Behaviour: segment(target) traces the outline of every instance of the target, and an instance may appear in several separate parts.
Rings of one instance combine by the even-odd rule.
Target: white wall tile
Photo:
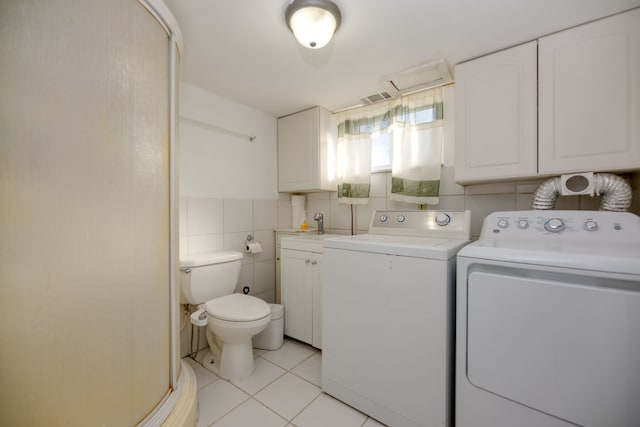
[[[308,216],[308,223],[309,227],[317,227],[318,223],[313,219],[314,213],[322,213],[324,220],[324,225],[325,229],[330,227],[331,223],[331,200],[327,198],[328,199],[310,199],[307,201],[308,211],[307,218]]]
[[[534,194],[517,194],[516,205],[516,210],[531,210],[532,208],[532,203],[534,198]]]
[[[223,230],[223,205],[222,200],[210,198],[187,198],[187,235],[191,236],[221,233]]]
[[[188,226],[187,228],[188,220],[187,209],[188,203],[188,199],[185,197],[180,197],[179,202],[179,235],[186,237],[188,234]]]
[[[439,210],[460,211],[465,210],[465,197],[462,195],[458,195],[442,196],[442,194],[439,198],[439,203],[436,205],[428,205],[426,210]]]
[[[308,193],[307,196],[307,201],[312,200],[330,200],[331,198],[331,192],[323,191],[325,192],[320,192]]]
[[[474,185],[469,185],[465,187],[465,193],[468,195],[479,195],[502,194],[508,194],[516,192],[516,184],[513,182],[499,182],[497,183],[480,184]]]
[[[278,219],[278,210],[277,208],[278,204],[277,200],[255,200],[253,203],[253,230],[271,230],[277,227]]]
[[[331,210],[330,221],[330,228],[339,229],[351,229],[351,210],[350,205],[344,204],[340,204],[336,198],[335,200],[331,200],[331,205],[330,212]]]
[[[555,205],[554,210],[576,210],[580,209],[580,196],[560,196],[556,201]]]
[[[246,254],[247,257],[253,257],[253,262],[258,262],[271,260],[275,260],[275,238],[273,230],[265,230],[263,231],[255,231],[254,236],[255,241],[260,242],[262,246],[262,252],[255,254]]]
[[[188,248],[188,239],[185,235],[185,237],[179,236],[179,256],[186,255],[190,254],[189,253]]]
[[[250,286],[248,287],[253,288],[254,276],[254,267],[252,263],[250,264],[243,264],[241,267],[239,278],[234,292],[238,293],[242,293],[245,286]]]
[[[579,196],[579,209],[584,210],[599,210],[601,204],[602,198],[601,196],[595,196],[593,197],[585,195],[583,196]]]
[[[268,303],[273,304],[276,302],[275,299],[275,289],[267,291],[259,293],[261,294],[256,294],[255,296],[262,299],[263,300]]]
[[[252,290],[252,293],[256,294],[272,290],[275,290],[275,263],[272,259],[271,261],[267,261],[254,263],[254,290]]]
[[[253,262],[252,261],[251,255],[245,253],[245,245],[244,243],[248,234],[252,234],[253,233],[249,230],[243,232],[227,233],[223,233],[223,249],[226,250],[237,251],[243,253],[244,256],[242,260],[243,264],[249,263]]]
[[[521,194],[534,193],[536,190],[544,180],[540,179],[541,180],[536,180],[517,182],[516,184],[516,188],[517,192]]]
[[[211,234],[205,235],[191,236],[187,237],[187,254],[193,254],[209,252],[218,251],[223,249],[223,234]]]
[[[483,195],[465,196],[465,206],[472,211],[471,218],[471,236],[479,236],[484,218],[490,213],[498,211],[511,211],[516,210],[516,194],[504,194],[502,195]]]
[[[369,199],[369,204],[365,205],[358,205],[355,207],[356,213],[356,228],[359,234],[361,234],[368,231],[371,219],[374,211],[377,210],[386,210],[386,198],[382,197],[373,197]]]
[[[439,192],[440,196],[459,195],[464,195],[465,191],[464,187],[456,183],[455,184],[454,170],[454,166],[448,166],[441,169],[440,189]]]
[[[292,224],[291,211],[291,204],[290,200],[281,200],[279,199],[277,203],[277,228],[290,228]]]
[[[225,199],[223,203],[224,207],[224,233],[245,231],[249,231],[253,230],[253,204],[252,200],[245,200]]]
[[[387,186],[388,176],[391,173],[385,172],[381,172],[379,173],[375,173],[371,174],[371,184],[370,197],[386,197],[387,191]]]
[[[419,205],[414,203],[407,203],[394,200],[390,199],[387,199],[387,209],[390,210],[399,210],[403,211],[410,210],[417,210],[419,209]]]

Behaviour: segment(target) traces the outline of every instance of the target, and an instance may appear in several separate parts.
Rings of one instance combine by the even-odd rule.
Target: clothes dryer
[[[640,421],[640,218],[629,213],[581,211],[518,211],[493,213],[485,219],[479,240],[463,248],[457,255],[456,422],[457,427],[558,427],[573,426],[596,427],[638,427]]]

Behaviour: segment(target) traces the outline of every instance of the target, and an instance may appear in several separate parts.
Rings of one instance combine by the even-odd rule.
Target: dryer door
[[[637,426],[640,419],[640,332],[640,282],[589,277],[567,274],[497,268],[471,272],[468,277],[467,376],[473,385],[529,407],[581,426]]]

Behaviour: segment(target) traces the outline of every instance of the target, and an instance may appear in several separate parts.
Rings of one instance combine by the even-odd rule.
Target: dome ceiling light
[[[292,32],[299,43],[306,48],[315,49],[319,49],[325,46],[331,39],[336,30],[339,28],[341,21],[341,14],[337,5],[330,0],[293,0],[287,7],[285,11],[285,17],[287,25]]]

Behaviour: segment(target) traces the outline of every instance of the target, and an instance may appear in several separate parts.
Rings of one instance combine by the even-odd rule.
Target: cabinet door
[[[319,109],[317,107],[278,119],[278,188],[280,192],[318,189],[319,185],[318,179],[319,159]]]
[[[285,309],[285,334],[291,337],[312,345],[313,339],[312,323],[313,319],[312,303],[313,297],[312,272],[311,258],[312,253],[300,251],[281,249],[281,299]]]
[[[313,313],[312,318],[312,337],[313,335],[312,345],[317,348],[322,349],[322,305],[323,291],[322,293],[323,285],[323,267],[322,256],[319,254],[314,254],[314,258],[312,261],[312,270],[313,294],[312,309]]]
[[[456,92],[455,106],[456,110],[456,147],[455,178],[457,182],[487,181],[519,177],[529,177],[537,175],[537,82],[536,57],[537,43],[534,41],[464,63],[455,66]]]
[[[629,12],[560,32],[539,40],[539,170],[541,174],[548,174],[586,171],[635,169],[640,167],[640,8]]]
[[[281,304],[281,275],[280,271],[281,255],[281,238],[286,237],[290,237],[300,235],[296,232],[280,231],[275,231],[275,279],[276,301],[277,304]]]

